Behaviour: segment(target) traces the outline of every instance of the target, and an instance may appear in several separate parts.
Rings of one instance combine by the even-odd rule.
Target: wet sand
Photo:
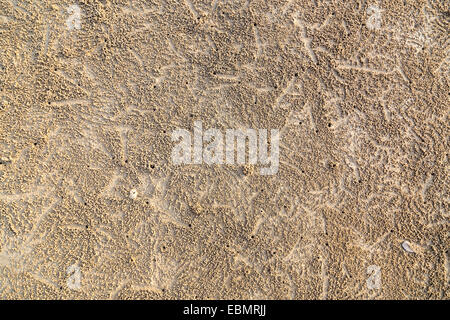
[[[1,1],[0,9],[0,299],[449,299],[449,35],[449,4],[444,1],[119,1]],[[275,174],[261,175],[261,163],[227,164],[174,164],[172,133],[181,128],[193,134],[195,121],[201,121],[203,128],[279,130],[279,165]]]

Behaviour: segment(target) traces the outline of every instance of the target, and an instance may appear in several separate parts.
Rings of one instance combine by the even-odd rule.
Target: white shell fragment
[[[412,250],[408,241],[404,241],[401,246],[402,246],[402,248],[406,251],[411,253],[415,253],[416,252]]]
[[[132,199],[136,199],[138,194],[137,190],[135,189],[131,189],[130,192],[129,197]]]

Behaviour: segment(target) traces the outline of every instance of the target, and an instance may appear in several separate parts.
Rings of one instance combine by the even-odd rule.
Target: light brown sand
[[[0,299],[46,298],[183,299],[195,298],[210,299],[350,299],[449,299],[449,270],[449,1],[396,1],[194,1],[30,1],[0,0]],[[230,165],[173,165],[171,133],[178,128],[192,129],[195,119],[212,128],[277,128],[281,131],[279,172],[272,176],[260,176],[258,167]],[[69,7],[76,3],[81,10],[80,29],[68,30]],[[382,10],[380,22],[370,9],[373,4]],[[74,287],[78,273],[80,287]]]

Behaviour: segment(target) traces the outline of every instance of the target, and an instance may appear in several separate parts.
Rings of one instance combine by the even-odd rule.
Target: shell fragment
[[[402,248],[406,251],[411,253],[415,253],[415,251],[411,249],[410,245],[408,241],[404,241],[401,246],[402,246]]]

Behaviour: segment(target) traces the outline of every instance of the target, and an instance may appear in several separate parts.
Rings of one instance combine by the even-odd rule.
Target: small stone
[[[137,198],[138,193],[136,189],[132,189],[131,188],[129,197],[134,200],[135,199]]]
[[[415,253],[415,251],[411,249],[410,245],[408,241],[404,241],[402,244],[402,248],[406,251],[411,253]]]

